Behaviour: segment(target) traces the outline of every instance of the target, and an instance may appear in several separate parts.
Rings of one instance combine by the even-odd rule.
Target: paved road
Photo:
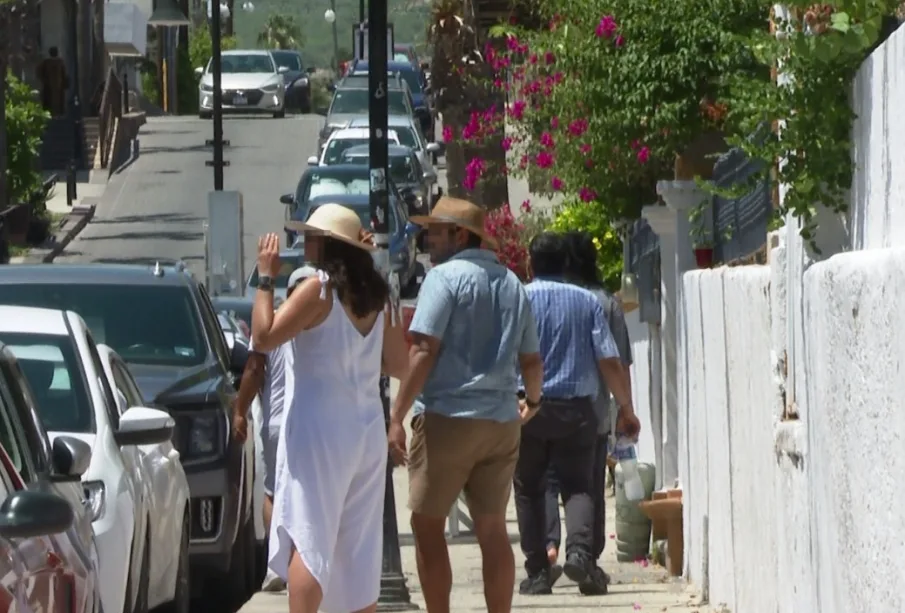
[[[134,164],[113,180],[98,207],[96,217],[56,261],[65,262],[145,263],[160,258],[181,258],[203,279],[203,224],[207,217],[207,194],[213,187],[213,169],[204,165],[206,160],[212,159],[212,151],[204,142],[212,137],[212,123],[197,118],[151,118],[139,134],[141,154]],[[306,115],[277,120],[268,117],[228,118],[224,121],[225,138],[231,143],[223,156],[232,163],[225,170],[225,189],[242,191],[244,199],[246,274],[252,269],[258,235],[267,231],[280,231],[284,217],[284,208],[279,202],[279,195],[294,190],[308,157],[316,152],[318,132],[323,120],[319,115]]]

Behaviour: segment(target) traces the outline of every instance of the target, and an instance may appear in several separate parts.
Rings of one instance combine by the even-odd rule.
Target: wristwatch
[[[544,400],[544,396],[543,395],[535,402],[533,402],[526,397],[525,400],[526,405],[531,411],[538,409],[543,404]]]
[[[272,292],[274,289],[274,281],[272,277],[267,275],[260,275],[258,283],[258,290],[268,292]]]

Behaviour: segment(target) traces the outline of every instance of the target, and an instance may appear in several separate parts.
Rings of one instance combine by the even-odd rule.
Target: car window
[[[42,451],[38,448],[32,448],[15,408],[13,387],[6,376],[0,376],[0,431],[0,439],[9,456],[14,468],[19,474],[23,481],[27,483],[34,481],[37,477],[36,464],[33,460],[33,453]],[[46,462],[41,462],[38,466],[43,466]]]
[[[279,273],[273,281],[276,288],[283,289],[287,288],[290,275],[298,268],[306,264],[303,254],[295,255],[280,255],[280,268]],[[259,281],[259,273],[256,265],[249,280],[248,285],[253,288],[257,288]]]
[[[0,284],[0,304],[40,307],[75,311],[83,318],[97,342],[110,346],[128,363],[180,366],[202,365],[207,355],[206,343],[198,319],[190,289],[184,285],[146,285],[82,284],[76,285],[31,283],[23,285]]]
[[[410,62],[410,59],[406,53],[402,52],[395,52],[393,57],[393,61],[398,62]]]
[[[282,67],[284,66],[290,70],[299,72],[303,70],[301,59],[297,53],[289,51],[273,51],[272,54],[277,65],[277,66]]]
[[[328,114],[344,114],[367,115],[369,106],[369,93],[367,89],[349,88],[340,88],[335,91]],[[390,89],[387,98],[390,115],[410,115],[410,109],[406,103],[404,91]]]
[[[413,70],[404,70],[399,72],[413,93],[421,93],[423,89],[419,74]]]
[[[411,148],[416,151],[421,151],[421,145],[413,128],[409,126],[394,126],[393,130],[395,130],[398,136],[401,145]]]
[[[369,138],[332,138],[326,146],[324,154],[323,163],[326,165],[333,165],[342,163],[343,153],[347,150],[353,147],[369,143]]]
[[[46,472],[50,470],[51,445],[46,430],[37,413],[37,405],[25,375],[17,361],[1,361],[0,366],[0,378],[4,378],[9,384],[7,388],[15,411],[15,415],[31,460],[31,465],[39,472]]]
[[[140,391],[133,378],[124,363],[114,358],[111,363],[111,368],[116,387],[123,395],[126,401],[126,405],[122,410],[127,410],[132,407],[143,406],[144,402]]]
[[[73,341],[70,336],[37,334],[3,333],[0,338],[13,353],[28,382],[34,398],[37,411],[46,429],[55,432],[91,433],[95,431],[95,416],[88,389],[86,377]]]
[[[414,183],[418,181],[420,177],[416,173],[412,161],[412,156],[405,155],[393,156],[389,158],[389,173],[392,180],[397,183],[403,184],[410,183]]]
[[[212,345],[215,352],[224,369],[229,370],[230,358],[229,352],[223,332],[218,323],[215,312],[211,304],[205,288],[203,284],[199,284],[200,304],[203,324],[207,329],[210,336]]]
[[[105,407],[111,427],[115,430],[119,428],[119,413],[116,400],[104,369],[102,360],[97,349],[96,344],[89,331],[86,336],[89,353],[102,393],[104,397]]]
[[[342,194],[368,194],[370,190],[369,174],[367,168],[358,167],[341,169],[328,167],[321,169],[313,169],[308,171],[307,178],[300,187],[305,191],[297,196],[296,201],[301,204],[320,196],[330,196]]]

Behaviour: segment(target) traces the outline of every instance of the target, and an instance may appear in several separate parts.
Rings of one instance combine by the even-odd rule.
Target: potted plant
[[[704,213],[709,202],[705,200],[691,210],[688,215],[691,226],[690,236],[698,269],[707,269],[713,267],[713,254],[714,246],[711,236],[706,227]]]

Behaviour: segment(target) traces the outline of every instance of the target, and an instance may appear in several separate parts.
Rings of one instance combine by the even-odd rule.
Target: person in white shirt
[[[260,394],[263,419],[261,436],[263,444],[265,499],[263,509],[263,517],[266,529],[269,533],[273,508],[274,485],[278,442],[283,419],[284,408],[290,400],[288,390],[292,390],[292,352],[285,343],[266,353],[254,351],[254,329],[249,350],[249,358],[243,373],[236,403],[233,424],[234,436],[243,443],[247,436],[247,415],[254,398]],[[290,275],[287,286],[287,299],[298,285],[307,278],[317,274],[317,270],[309,266],[301,266]],[[280,591],[286,588],[284,582],[270,570],[263,584],[263,591]]]

